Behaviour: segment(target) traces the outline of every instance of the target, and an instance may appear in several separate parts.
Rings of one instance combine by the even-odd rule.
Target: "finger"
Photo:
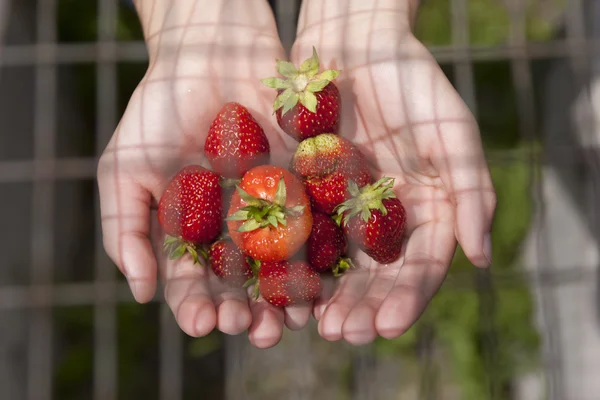
[[[284,320],[284,310],[270,304],[260,297],[256,300],[250,300],[250,306],[252,314],[252,322],[249,329],[249,340],[255,347],[263,349],[275,346],[282,339]]]
[[[403,264],[392,287],[387,296],[383,301],[375,318],[375,326],[379,335],[388,339],[396,338],[408,330],[420,316],[445,279],[456,245],[452,222],[431,222],[416,229],[408,240]]]
[[[285,324],[290,330],[295,331],[299,330],[305,327],[309,320],[313,306],[313,302],[309,302],[285,307],[284,312],[284,318]]]
[[[105,154],[100,161],[98,169],[98,181],[103,241],[106,252],[127,279],[134,297],[139,302],[143,303],[151,300],[156,290],[157,274],[157,265],[149,238],[150,224],[150,208],[151,194],[144,188],[133,180],[121,173],[116,160],[116,152]]]
[[[434,166],[438,171],[443,182],[456,208],[456,222],[455,229],[457,238],[469,260],[479,267],[486,267],[490,265],[492,260],[492,248],[490,235],[496,204],[496,197],[489,170],[486,164],[477,128],[474,123],[456,122],[441,122],[440,127],[439,141],[433,154]]]
[[[357,265],[356,269],[347,271],[340,279],[340,283],[337,289],[323,313],[318,325],[318,333],[325,339],[331,341],[336,341],[342,339],[342,326],[346,318],[354,306],[360,299],[363,294],[370,276],[370,271]]]
[[[230,287],[224,283],[209,269],[208,273],[209,277],[209,284],[217,314],[217,321],[216,325],[217,329],[224,333],[231,335],[236,335],[241,333],[248,329],[252,321],[252,316],[249,305],[246,289]]]
[[[327,276],[322,279],[323,284],[323,288],[320,296],[314,301],[313,312],[313,316],[315,320],[319,321],[324,312],[326,307],[330,300],[333,295],[338,279],[331,276]]]
[[[166,279],[165,298],[181,329],[190,336],[199,337],[207,335],[217,326],[217,315],[209,287],[206,267],[193,263],[191,256],[187,254],[178,260],[167,260],[165,270]]]
[[[342,330],[343,338],[348,342],[355,345],[362,345],[370,343],[375,340],[378,334],[375,324],[375,318],[384,300],[393,287],[402,265],[403,261],[403,256],[394,264],[384,266],[377,264],[371,260],[371,275],[365,292],[358,303],[351,309],[342,326]],[[406,251],[406,240],[403,246],[403,253]]]

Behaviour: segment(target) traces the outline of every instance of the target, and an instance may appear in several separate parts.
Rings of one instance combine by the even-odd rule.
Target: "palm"
[[[367,45],[362,49],[350,39],[353,50],[331,46],[317,34],[318,29],[305,29],[300,35],[293,50],[294,62],[304,59],[313,43],[321,43],[320,57],[325,67],[341,69],[342,73],[336,82],[342,94],[342,121],[340,134],[356,143],[369,160],[376,175],[395,177],[395,191],[407,210],[408,223],[403,253],[399,261],[391,265],[379,265],[361,252],[353,254],[358,266],[336,282],[330,282],[323,296],[315,303],[314,314],[319,321],[319,333],[328,340],[344,339],[357,344],[369,342],[379,335],[390,338],[399,336],[415,322],[443,281],[456,246],[457,235],[474,264],[486,265],[478,230],[486,229],[483,216],[479,222],[477,213],[493,215],[493,192],[486,167],[481,156],[481,147],[471,115],[434,60],[420,43],[409,34],[401,35],[404,39],[392,42],[376,41],[380,45],[376,50]],[[469,206],[475,220],[471,226],[463,221]],[[398,48],[407,50],[404,56],[398,53]]]

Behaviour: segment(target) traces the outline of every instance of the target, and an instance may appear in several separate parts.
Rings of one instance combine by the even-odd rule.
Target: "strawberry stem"
[[[347,270],[351,268],[355,268],[355,266],[350,258],[341,258],[338,262],[332,269],[333,274],[336,278],[344,274]]]
[[[199,254],[206,262],[208,259],[208,252],[201,246],[197,246],[193,243],[186,241],[179,237],[175,237],[167,235],[165,238],[163,246],[163,250],[168,256],[170,260],[175,260],[182,257],[184,254],[189,253],[192,257],[194,264],[200,264]]]
[[[343,216],[344,222],[346,222],[351,218],[359,214],[364,222],[368,222],[371,217],[371,210],[379,210],[383,215],[387,215],[387,210],[382,201],[386,199],[397,198],[393,190],[394,178],[384,177],[374,183],[365,185],[361,188],[353,181],[348,181],[348,190],[351,197],[336,208],[336,211],[339,216]]]
[[[235,186],[242,200],[249,205],[241,208],[225,219],[228,221],[244,221],[237,230],[239,232],[249,232],[254,230],[271,226],[276,229],[280,225],[287,226],[286,216],[296,216],[301,215],[305,207],[303,206],[286,207],[287,193],[283,175],[279,181],[274,198],[273,202],[254,197],[238,186]]]
[[[320,61],[318,55],[313,45],[313,53],[311,57],[307,59],[297,68],[290,62],[276,59],[277,71],[287,79],[275,78],[270,78],[262,79],[262,83],[271,88],[281,90],[281,93],[277,96],[273,106],[275,112],[282,108],[282,116],[296,106],[298,102],[311,112],[316,114],[317,100],[315,94],[323,89],[340,74],[340,70],[326,70],[320,73]]]

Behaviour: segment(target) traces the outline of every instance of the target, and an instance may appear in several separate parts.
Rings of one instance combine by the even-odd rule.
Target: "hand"
[[[378,265],[363,253],[356,255],[357,268],[346,273],[333,288],[332,281],[319,301],[315,301],[314,316],[319,322],[319,333],[327,340],[345,340],[354,344],[369,343],[377,337],[394,338],[404,333],[419,317],[444,280],[458,241],[469,259],[477,266],[486,267],[491,263],[490,231],[496,203],[495,193],[484,157],[478,129],[472,115],[428,51],[411,33],[409,10],[397,2],[388,2],[390,7],[373,10],[367,3],[351,0],[342,10],[334,2],[326,4],[308,1],[301,12],[297,39],[292,54],[293,62],[298,63],[309,56],[313,45],[318,49],[323,68],[342,69],[341,75],[336,82],[342,94],[342,122],[340,134],[352,140],[370,159],[377,178],[382,175],[395,178],[395,190],[408,212],[408,225],[403,254],[398,262],[390,265]]]
[[[249,301],[245,289],[231,290],[220,283],[209,268],[193,265],[189,255],[177,261],[167,261],[161,251],[162,234],[150,226],[156,221],[156,214],[151,212],[152,205],[157,203],[170,177],[185,164],[194,163],[210,167],[203,156],[203,147],[210,123],[226,101],[237,101],[249,108],[269,138],[273,163],[287,163],[295,144],[292,139],[278,133],[272,113],[273,91],[261,84],[260,79],[274,74],[275,59],[284,57],[272,14],[265,1],[232,0],[227,2],[228,9],[218,11],[219,2],[209,2],[203,6],[195,0],[190,2],[180,2],[163,12],[166,22],[159,24],[143,19],[146,15],[139,7],[150,9],[150,2],[140,2],[138,7],[146,32],[150,57],[150,65],[146,75],[132,96],[120,123],[101,158],[98,173],[105,249],[126,277],[137,301],[146,302],[152,298],[156,289],[158,268],[165,283],[165,298],[183,331],[192,336],[204,336],[216,328],[228,334],[238,334],[249,328],[249,340],[258,347],[269,347],[280,341],[284,322],[293,330],[306,325],[313,305],[278,309],[263,301]],[[179,15],[185,16],[185,20],[176,22],[172,19]],[[163,26],[154,34],[152,26]],[[202,18],[210,18],[211,23],[203,23]]]

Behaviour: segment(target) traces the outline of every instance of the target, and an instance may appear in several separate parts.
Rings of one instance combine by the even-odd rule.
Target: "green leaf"
[[[278,184],[274,198],[274,203],[280,206],[285,206],[287,195],[285,182],[283,176],[279,180]]]
[[[284,105],[291,97],[296,96],[297,99],[297,94],[293,89],[289,88],[283,92],[276,97],[273,107],[275,111],[284,106]]]
[[[291,87],[291,81],[272,77],[274,78],[266,78],[261,80],[262,83],[271,88],[278,89],[286,89]]]
[[[297,77],[298,73],[298,71],[296,68],[293,63],[286,61],[281,60],[277,60],[277,71],[282,75],[285,77],[289,78],[293,78]]]
[[[313,45],[313,52],[312,56],[304,61],[300,66],[298,70],[299,73],[306,74],[310,78],[316,75],[319,71],[320,63],[315,47]]]
[[[278,221],[276,217],[272,215],[269,215],[267,219],[270,224],[274,227],[277,228],[278,224]]]
[[[325,70],[319,74],[314,77],[314,80],[322,80],[331,81],[337,78],[339,75],[341,71],[339,70]]]
[[[350,194],[354,197],[358,197],[360,194],[360,189],[356,183],[352,180],[348,180],[348,190]]]
[[[248,219],[248,214],[249,212],[245,210],[239,210],[237,211],[225,219],[228,221],[244,221]]]
[[[178,258],[182,257],[186,250],[186,247],[183,245],[179,245],[169,256],[169,258],[172,260],[178,259]]]
[[[311,113],[316,113],[317,102],[318,102],[316,97],[314,93],[307,91],[306,91],[301,94],[300,99],[301,104],[308,109]]]
[[[250,219],[245,222],[238,228],[238,232],[249,232],[257,229],[260,228],[260,223],[254,219]]]
[[[318,80],[316,81],[311,81],[307,86],[307,91],[314,93],[320,91],[331,82],[327,81],[329,80]]]
[[[243,201],[250,205],[256,206],[260,206],[261,204],[260,199],[258,199],[252,196],[244,190],[239,186],[236,186],[236,190],[237,190],[240,196]]]
[[[282,111],[282,115],[284,115],[293,108],[295,107],[298,102],[299,98],[299,94],[295,92],[292,92],[291,96],[287,99],[283,105]]]
[[[256,283],[257,282],[257,278],[255,277],[251,277],[253,278],[249,278],[243,285],[243,288],[247,288]]]
[[[299,215],[304,211],[305,207],[306,206],[295,206],[289,209],[288,208],[288,213],[297,216],[295,215]]]
[[[371,217],[371,212],[369,208],[368,207],[364,207],[361,212],[361,218],[362,218],[364,222],[368,222]]]

